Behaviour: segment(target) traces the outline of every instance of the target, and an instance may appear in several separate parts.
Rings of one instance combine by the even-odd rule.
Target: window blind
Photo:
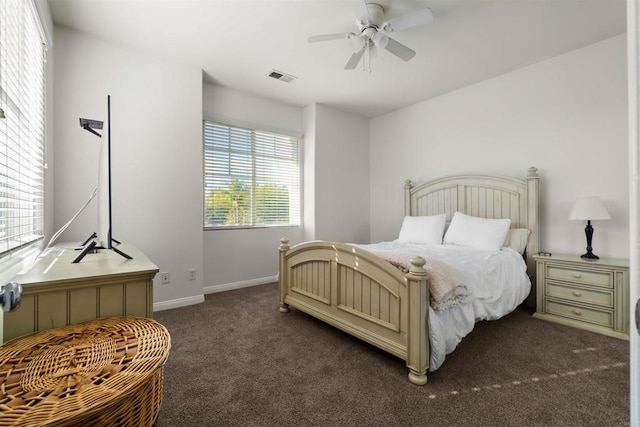
[[[39,21],[32,1],[18,0],[1,0],[0,5],[0,106],[6,118],[0,118],[0,256],[42,238],[44,234],[44,167],[45,161],[44,110],[45,77],[44,62],[45,50]]]
[[[203,124],[204,144],[205,228],[240,227],[294,226],[300,224],[300,175],[299,142],[297,137],[258,130],[231,126],[204,120]]]

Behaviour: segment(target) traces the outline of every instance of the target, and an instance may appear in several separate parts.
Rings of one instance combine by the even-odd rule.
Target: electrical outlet
[[[163,272],[161,273],[160,274],[161,284],[169,284],[170,282],[170,273],[168,272]]]
[[[188,280],[196,280],[196,270],[194,269],[189,269],[188,272]]]

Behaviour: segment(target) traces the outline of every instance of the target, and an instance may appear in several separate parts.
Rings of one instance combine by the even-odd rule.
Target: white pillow
[[[522,255],[526,248],[528,241],[528,237],[530,233],[530,230],[523,228],[516,228],[508,230],[507,236],[503,244],[504,247],[510,248],[516,251]]]
[[[408,242],[426,244],[441,244],[446,220],[446,214],[429,216],[407,216],[404,218],[398,239],[401,242]]]
[[[443,244],[450,244],[469,247],[482,250],[497,251],[502,247],[508,232],[511,221],[510,219],[489,219],[470,216],[459,212],[455,212],[443,240]]]

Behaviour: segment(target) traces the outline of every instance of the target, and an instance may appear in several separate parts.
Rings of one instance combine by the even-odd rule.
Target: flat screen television
[[[96,242],[99,247],[110,249],[112,248],[111,233],[112,226],[111,215],[111,197],[110,154],[110,126],[111,122],[110,111],[110,95],[107,99],[106,119],[104,123],[103,130],[101,137],[98,163],[97,200],[97,219]]]
[[[81,261],[85,255],[100,249],[106,249],[114,251],[128,259],[133,259],[131,257],[114,246],[112,242],[121,243],[113,238],[112,215],[111,164],[111,99],[109,94],[107,97],[106,116],[106,120],[103,122],[87,119],[80,119],[80,126],[101,138],[98,162],[97,213],[97,228],[88,239],[83,242],[80,254],[74,259],[73,263],[77,263]],[[102,129],[102,134],[98,133],[95,129]]]

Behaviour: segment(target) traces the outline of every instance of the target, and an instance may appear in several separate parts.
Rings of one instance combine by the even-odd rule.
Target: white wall
[[[293,243],[301,241],[303,232],[301,227],[279,227],[271,228],[233,230],[210,230],[204,232],[204,293],[220,291],[250,284],[259,284],[275,280],[278,268],[278,247],[280,238],[289,237]],[[302,109],[297,107],[217,85],[204,84],[202,97],[203,113],[205,118],[224,121],[230,124],[250,126],[268,130],[293,132],[302,136]],[[202,217],[200,223],[202,229]]]
[[[315,239],[344,241],[358,243],[369,243],[369,131],[369,120],[359,116],[336,110],[321,104],[316,104],[315,113],[315,153],[314,157],[315,177]]]
[[[307,241],[316,239],[316,182],[315,178],[316,174],[316,164],[315,160],[316,144],[316,120],[317,104],[313,103],[305,107],[303,111],[303,124],[305,132],[303,156],[303,182],[304,186],[303,197],[304,230],[303,241]]]
[[[584,253],[586,245],[584,223],[566,220],[576,197],[596,195],[601,197],[613,219],[609,221],[594,221],[593,253],[603,256],[628,258],[629,232],[626,49],[625,34],[586,47],[376,118],[371,120],[371,241],[390,240],[397,237],[403,214],[403,183],[407,177],[418,183],[444,175],[460,173],[493,173],[524,178],[529,165],[538,167],[541,179],[541,249],[550,252]]]
[[[171,272],[171,284],[161,286],[157,275],[154,284],[154,302],[182,300],[184,304],[202,301],[203,253],[202,228],[202,73],[200,69],[172,63],[94,38],[56,25],[54,33],[55,55],[55,123],[54,128],[55,150],[55,189],[54,214],[56,229],[66,222],[87,199],[96,185],[99,139],[79,127],[78,117],[101,119],[105,116],[107,94],[111,95],[112,133],[112,201],[114,236],[117,240],[134,242],[163,272]],[[91,205],[63,235],[60,241],[81,241],[96,229],[96,200]],[[187,281],[187,271],[192,268],[197,270],[197,281]],[[159,304],[155,308],[168,308]]]

